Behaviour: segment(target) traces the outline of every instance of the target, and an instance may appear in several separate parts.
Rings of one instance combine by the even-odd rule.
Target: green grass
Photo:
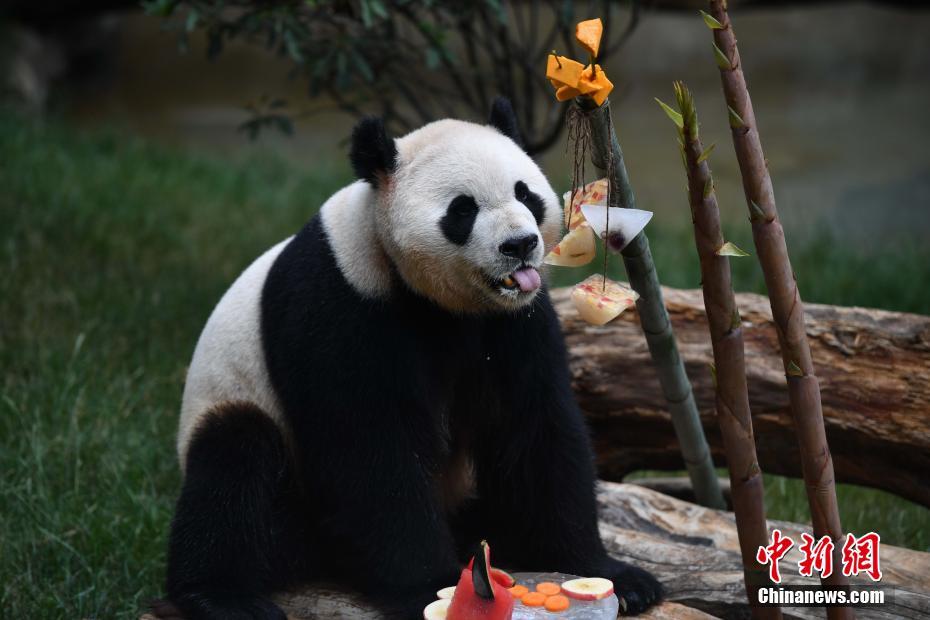
[[[309,172],[269,154],[230,159],[159,147],[116,131],[78,132],[56,123],[44,125],[0,112],[0,508],[0,614],[13,618],[134,618],[144,600],[160,594],[164,565],[165,538],[179,481],[174,452],[174,436],[185,370],[198,334],[212,306],[239,271],[268,246],[297,229],[331,192],[348,180],[348,168],[341,165]],[[926,280],[927,256],[900,252],[881,262],[853,256],[835,244],[821,243],[793,249],[808,299],[930,312],[930,293],[912,283]],[[888,542],[926,548],[930,512],[871,490],[842,490],[841,502],[848,526],[879,530]],[[668,284],[694,287],[699,279],[686,229],[654,228],[651,233],[659,270]],[[807,514],[798,482],[769,482],[771,516],[803,520]],[[760,290],[761,282],[751,258],[737,265],[737,283],[741,289]],[[739,245],[751,247],[748,239],[737,237]]]

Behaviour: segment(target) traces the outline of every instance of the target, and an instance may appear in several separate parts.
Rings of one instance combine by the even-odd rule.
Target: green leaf
[[[804,374],[800,367],[793,360],[788,363],[787,369],[787,374],[791,376],[803,377]]]
[[[722,70],[729,70],[733,69],[732,63],[722,51],[718,48],[716,44],[712,44],[714,52],[715,60],[718,67]]]
[[[724,29],[724,26],[715,18],[711,15],[702,10],[701,9],[700,13],[706,25],[712,30]]]
[[[743,257],[749,256],[751,255],[741,249],[733,243],[728,241],[723,244],[720,248],[715,251],[716,255],[720,256]]]
[[[697,160],[698,165],[699,164],[705,161],[709,156],[714,149],[716,145],[713,143],[703,151]]]
[[[679,129],[683,129],[684,123],[682,114],[672,108],[657,98],[654,99],[660,106],[666,114]]]
[[[754,201],[750,200],[749,206],[751,214],[750,219],[751,221],[755,221],[759,220],[764,219],[765,215],[764,211]]]
[[[703,191],[703,198],[706,199],[710,196],[714,188],[713,181],[711,178],[707,178]]]
[[[745,127],[745,123],[738,113],[728,106],[729,123],[732,129],[740,129]]]

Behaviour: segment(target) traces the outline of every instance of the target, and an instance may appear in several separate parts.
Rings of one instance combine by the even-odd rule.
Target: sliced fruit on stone
[[[591,578],[582,578],[566,581],[561,584],[562,592],[569,597],[581,600],[598,600],[606,598],[610,596],[614,593],[614,587],[613,582],[607,579],[598,577]]]
[[[603,205],[582,204],[580,208],[585,219],[592,228],[597,236],[604,239],[610,249],[616,252],[621,250],[644,229],[653,216],[652,212],[642,210],[613,207],[609,208]]]
[[[541,592],[547,596],[551,596],[559,594],[560,590],[560,586],[558,584],[551,582],[541,582],[535,586],[536,591]]]
[[[439,599],[426,606],[423,613],[424,620],[445,620],[448,616],[448,611],[452,601],[448,599]]]
[[[545,607],[547,611],[554,612],[558,612],[563,611],[569,608],[570,602],[568,598],[561,594],[556,594],[548,597],[545,602]]]
[[[530,592],[522,596],[521,601],[524,605],[533,607],[534,606],[542,606],[545,602],[548,597],[544,593],[534,591]]]
[[[450,586],[440,590],[436,592],[438,599],[450,599],[453,597],[455,590],[455,586]]]
[[[569,232],[544,259],[544,263],[556,266],[571,267],[581,266],[590,263],[596,255],[596,243],[593,229],[585,223]]]
[[[617,317],[625,310],[634,305],[639,295],[627,285],[606,279],[599,274],[594,274],[574,287],[571,296],[572,300],[582,319],[593,325],[603,325]]]

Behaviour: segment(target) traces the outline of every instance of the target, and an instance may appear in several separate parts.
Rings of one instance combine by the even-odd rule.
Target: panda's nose
[[[502,243],[499,247],[500,252],[505,256],[522,260],[526,260],[532,250],[538,246],[539,239],[537,234],[531,234],[521,237],[516,237],[509,239]]]

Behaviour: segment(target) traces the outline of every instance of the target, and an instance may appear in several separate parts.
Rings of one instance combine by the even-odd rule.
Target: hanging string
[[[608,248],[609,230],[609,222],[612,190],[614,182],[613,159],[613,132],[611,115],[607,112],[606,116],[607,132],[606,130],[607,148],[607,162],[606,171],[607,181],[606,204],[605,229],[603,243],[604,258],[603,269],[602,291],[606,291],[606,285],[608,269],[608,263],[609,253]]]
[[[570,231],[575,204],[575,198],[578,192],[584,189],[586,170],[586,163],[591,139],[590,130],[586,116],[577,105],[572,105],[568,111],[568,140],[573,149],[572,156],[572,170],[571,191],[566,226]]]

